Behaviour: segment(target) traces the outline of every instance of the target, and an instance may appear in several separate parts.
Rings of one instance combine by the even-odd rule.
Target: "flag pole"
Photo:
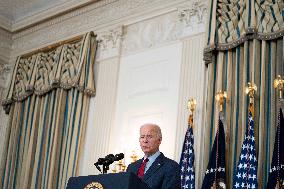
[[[188,127],[185,136],[182,151],[180,160],[181,172],[181,188],[195,188],[195,173],[194,158],[195,160],[194,151],[194,145],[193,124],[193,115],[196,108],[196,99],[192,98],[188,100],[187,105],[188,110],[191,112],[188,118]]]
[[[274,88],[279,90],[279,94],[278,98],[280,103],[284,101],[283,96],[283,92],[284,80],[282,76],[278,75],[276,79],[274,79]],[[275,187],[276,189],[280,189],[284,188],[283,185],[283,184],[280,178],[280,172],[281,171],[277,170],[277,179]],[[279,160],[279,150],[280,146],[279,141],[280,136],[275,136],[278,137],[278,146],[277,163],[278,167],[280,163]],[[277,128],[276,134],[280,135],[280,127],[281,127],[280,123],[278,123]],[[282,112],[279,112],[279,117],[281,113]],[[269,182],[268,180],[268,184],[269,186]],[[280,109],[279,111],[281,111],[281,108]],[[280,120],[277,121],[281,122]],[[272,163],[273,165],[273,160]],[[281,105],[279,106],[281,107]],[[280,117],[279,119],[281,119]],[[269,179],[270,181],[270,178]]]
[[[257,173],[257,167],[258,169],[256,150],[255,145],[256,147],[256,140],[254,136],[254,118],[253,120],[254,114],[254,96],[257,90],[257,89],[256,85],[252,82],[248,82],[248,84],[245,89],[245,91],[249,98],[248,113],[247,126],[243,142],[241,146],[241,152],[239,158],[233,178],[233,189],[244,188],[258,188]]]
[[[227,92],[225,91],[219,90],[221,91],[217,92],[216,97],[215,95],[216,100],[219,105],[219,118],[220,120],[220,116],[223,111],[223,108],[225,100],[227,97]],[[211,189],[215,189],[219,188],[217,186],[217,170],[215,173],[215,181],[214,181],[212,186]],[[217,163],[218,159],[217,157],[216,160],[216,168],[218,163],[218,161]],[[217,146],[217,150],[216,154],[218,154],[218,144]],[[218,135],[215,136],[218,137],[219,137],[219,133]]]

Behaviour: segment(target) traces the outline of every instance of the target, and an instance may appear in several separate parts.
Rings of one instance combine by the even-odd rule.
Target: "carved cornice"
[[[4,29],[6,30],[9,31],[13,30],[12,29],[12,25],[11,21],[1,15],[0,16],[0,31],[2,27]]]
[[[181,39],[187,37],[201,33],[205,31],[205,23],[207,11],[207,6],[205,0],[192,0],[187,0],[185,4],[181,4],[177,9],[162,15],[126,27],[126,34],[125,38],[123,42],[123,49],[122,54],[128,54],[137,51],[149,48],[160,46],[160,45],[176,41]]]
[[[191,26],[195,24],[199,24],[205,21],[207,13],[207,6],[206,1],[202,0],[192,0],[191,2],[190,0],[186,7],[179,7],[178,11],[180,20],[185,23],[186,26]]]
[[[0,28],[2,28],[6,30],[14,33],[25,29],[36,25],[40,23],[45,22],[53,18],[61,16],[68,13],[72,12],[77,9],[87,6],[91,4],[97,4],[99,0],[71,0],[46,9],[30,16],[24,16],[23,18],[15,20],[10,20],[0,15]]]
[[[12,55],[15,56],[40,48],[71,37],[79,35],[92,30],[96,33],[101,33],[101,31],[107,31],[111,33],[112,28],[118,28],[124,25],[127,31],[125,40],[127,45],[123,46],[123,52],[127,53],[131,51],[156,46],[163,43],[174,41],[186,36],[202,32],[204,32],[204,25],[206,7],[203,1],[179,0],[171,1],[173,0],[101,0],[101,1],[79,9],[72,12],[50,20],[32,27],[13,35]],[[118,45],[114,48],[111,46],[112,40],[115,40],[115,33],[98,36],[102,40],[98,51],[100,58],[104,58],[118,55],[119,51]],[[187,16],[192,22],[195,27],[185,24],[186,15],[178,12],[179,10],[187,13],[187,9],[191,11],[191,16]],[[106,46],[112,48],[106,52]],[[194,20],[198,23],[197,28],[194,24]],[[140,39],[134,39],[138,34]],[[114,42],[115,46],[120,43]],[[139,34],[134,30],[139,30]],[[154,20],[160,19],[159,22]],[[121,33],[117,36],[121,37]],[[143,26],[145,23],[147,27]]]
[[[6,82],[8,79],[12,69],[12,65],[6,64],[5,64],[3,60],[2,62],[0,58],[0,88],[3,88],[3,90],[6,86]]]
[[[91,30],[95,31],[95,32],[118,26],[125,25],[125,23],[130,24],[140,19],[146,19],[155,12],[156,15],[163,14],[169,10],[176,10],[176,7],[186,0],[178,0],[174,1],[170,0],[102,0],[97,3],[79,9],[67,14],[35,26],[13,35],[13,50],[12,55],[15,56],[49,45],[58,41],[62,40],[85,33]]]
[[[12,35],[11,33],[4,30],[0,28],[0,59],[2,59],[6,61],[7,63],[9,60],[11,51],[12,41]]]
[[[12,35],[11,32],[4,30],[0,28],[0,35],[1,41],[6,39],[11,40],[12,39]]]
[[[126,28],[126,33],[125,38],[123,42],[123,47],[122,54],[128,54],[145,49],[150,48],[156,47],[170,42],[179,40],[182,33],[182,24],[179,22],[177,20],[176,12],[173,12],[163,15],[131,25]]]
[[[197,34],[205,31],[205,22],[207,18],[207,12],[208,14],[207,5],[207,1],[203,0],[191,0],[184,6],[178,8],[178,16],[180,21],[184,24],[184,28],[183,35],[184,37]]]
[[[121,50],[121,45],[123,33],[123,27],[121,26],[104,32],[101,32],[97,33],[97,38],[99,46],[97,53],[97,59],[98,61],[109,58],[114,57],[119,55]]]
[[[67,20],[81,16],[87,14],[91,12],[95,13],[102,8],[103,8],[109,4],[120,0],[102,0],[93,4],[73,10],[73,9],[66,13],[62,15],[56,17],[52,17],[49,19],[41,21],[38,21],[36,25],[31,25],[33,26],[28,27],[25,25],[19,25],[18,27],[17,23],[14,24],[13,28],[21,31],[15,33],[14,34],[13,38],[16,39],[37,31],[48,28],[61,23],[65,23]],[[89,19],[85,20],[81,20],[81,23],[87,23],[91,20]],[[101,17],[99,15],[97,19]],[[21,29],[26,28],[23,30]]]

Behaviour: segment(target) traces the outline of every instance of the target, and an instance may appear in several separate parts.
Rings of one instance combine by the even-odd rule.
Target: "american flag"
[[[257,161],[255,144],[254,129],[254,123],[252,115],[252,105],[250,105],[250,107],[248,115],[248,124],[246,129],[245,138],[243,142],[241,152],[237,166],[237,168],[233,178],[233,189],[256,189],[258,188],[257,175]]]
[[[274,148],[272,160],[271,167],[269,174],[269,177],[267,185],[267,189],[284,188],[284,122],[282,109],[280,108],[278,119],[278,121],[275,138]]]
[[[210,189],[211,187],[215,188],[224,189],[226,188],[226,182],[225,161],[225,138],[224,125],[219,115],[218,126],[213,146],[211,152],[209,162],[206,170],[204,179],[202,185],[202,189]]]
[[[180,161],[181,171],[181,188],[184,189],[194,189],[195,187],[195,179],[194,160],[194,147],[193,149],[194,143],[194,138],[192,124],[192,117],[189,118],[189,123],[187,131],[185,137],[182,152]]]

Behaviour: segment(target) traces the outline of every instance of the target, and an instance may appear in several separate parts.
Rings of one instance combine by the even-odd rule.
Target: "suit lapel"
[[[153,163],[150,167],[146,173],[143,178],[143,180],[146,180],[152,175],[161,167],[162,167],[164,163],[163,159],[164,157],[165,156],[161,153]]]
[[[136,175],[138,174],[139,167],[141,166],[143,159],[144,158],[140,159],[136,162],[136,163],[133,168]]]

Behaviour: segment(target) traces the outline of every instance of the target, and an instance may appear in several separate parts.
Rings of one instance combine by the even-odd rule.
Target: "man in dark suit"
[[[180,172],[180,167],[178,163],[166,157],[159,151],[159,147],[161,143],[162,139],[162,135],[161,130],[159,126],[154,124],[143,124],[140,129],[140,136],[139,140],[141,149],[144,153],[144,158],[141,159],[129,165],[126,172],[132,172],[136,174],[152,189],[181,189]]]

